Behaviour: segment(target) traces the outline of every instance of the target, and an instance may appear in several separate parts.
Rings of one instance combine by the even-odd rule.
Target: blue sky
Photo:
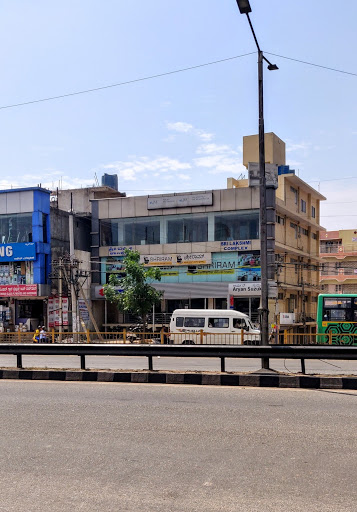
[[[257,133],[257,60],[255,54],[218,64],[150,80],[57,100],[0,110],[0,187],[32,185],[58,186],[60,179],[63,187],[92,185],[104,172],[118,173],[120,190],[132,194],[225,188],[227,176],[237,177],[242,171],[242,136]],[[235,0],[85,0],[63,0],[59,2],[15,0],[3,0],[0,22],[1,70],[0,107],[107,85],[170,71],[256,51],[246,18],[239,13]],[[321,224],[329,229],[357,228],[357,179],[343,180],[344,177],[356,177],[354,152],[357,142],[356,102],[355,97],[357,77],[330,71],[267,55],[280,69],[274,72],[265,71],[265,132],[273,131],[287,143],[287,162],[298,171],[301,178],[319,188],[329,201],[323,206]],[[261,47],[264,51],[343,70],[357,73],[355,53],[357,8],[356,0],[346,0],[338,11],[334,0],[299,2],[295,0],[251,0],[252,12],[251,16]]]

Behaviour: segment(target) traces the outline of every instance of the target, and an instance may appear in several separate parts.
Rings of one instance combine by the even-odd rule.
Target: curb
[[[150,371],[136,372],[117,372],[82,370],[38,370],[16,369],[1,369],[0,374],[0,379],[38,380],[65,381],[108,382],[150,383],[228,386],[263,387],[317,389],[342,389],[357,390],[357,377],[343,377],[276,374],[276,375],[237,374],[189,373],[170,373]]]

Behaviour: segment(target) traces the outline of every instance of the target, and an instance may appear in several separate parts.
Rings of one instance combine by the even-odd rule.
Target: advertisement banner
[[[59,297],[49,297],[48,302],[48,320],[49,328],[54,327],[58,327],[61,325],[68,326],[68,312],[69,302],[68,297],[62,297],[62,316],[60,309],[60,301]]]
[[[147,266],[172,266],[205,265],[211,263],[211,253],[183,253],[181,254],[155,255],[141,255],[140,262]]]
[[[4,244],[0,244],[0,262],[19,261],[30,261],[36,259],[36,244],[33,242],[21,243]]]
[[[31,285],[0,285],[0,297],[30,297],[37,296],[37,284]]]

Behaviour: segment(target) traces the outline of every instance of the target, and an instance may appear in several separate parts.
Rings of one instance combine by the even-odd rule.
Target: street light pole
[[[269,338],[268,309],[268,277],[270,273],[268,267],[268,248],[267,225],[267,199],[266,186],[265,163],[265,145],[263,95],[263,60],[267,61],[269,70],[275,70],[279,68],[266,59],[260,47],[251,21],[249,15],[251,11],[249,0],[236,0],[241,14],[246,14],[258,51],[258,91],[259,113],[259,180],[260,212],[260,241],[261,249],[260,253],[261,267],[261,345],[268,345]],[[263,357],[262,362],[262,368],[269,368],[269,359]]]

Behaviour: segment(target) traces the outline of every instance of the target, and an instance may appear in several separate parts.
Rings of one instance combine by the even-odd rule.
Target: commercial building
[[[320,233],[320,247],[321,269],[320,280],[321,288],[324,293],[357,293],[357,230],[341,230],[337,231],[325,231]]]
[[[181,307],[225,309],[231,307],[246,313],[257,322],[261,290],[260,284],[259,189],[252,173],[247,180],[228,179],[227,189],[163,195],[93,199],[92,204],[92,257],[93,267],[92,292],[97,318],[100,323],[112,323],[126,321],[105,303],[102,286],[107,282],[111,272],[123,273],[122,260],[125,246],[140,251],[142,262],[148,266],[160,266],[162,270],[162,281],[154,286],[163,291],[162,312],[169,312]],[[315,321],[317,296],[319,292],[319,232],[320,200],[326,199],[297,176],[285,163],[285,143],[273,134],[266,134],[267,159],[276,170],[277,191],[276,196],[276,280],[271,284],[270,323],[280,322],[280,313],[288,313],[286,326],[305,326]],[[258,161],[258,137],[244,137],[244,162],[248,167]]]
[[[49,294],[49,275],[51,262],[50,245],[51,241],[49,215],[50,211],[50,191],[37,187],[0,191],[0,234],[1,238],[0,249],[0,329],[5,330],[14,330],[16,325],[25,324],[28,329],[33,329],[45,321],[47,305],[46,300]]]

